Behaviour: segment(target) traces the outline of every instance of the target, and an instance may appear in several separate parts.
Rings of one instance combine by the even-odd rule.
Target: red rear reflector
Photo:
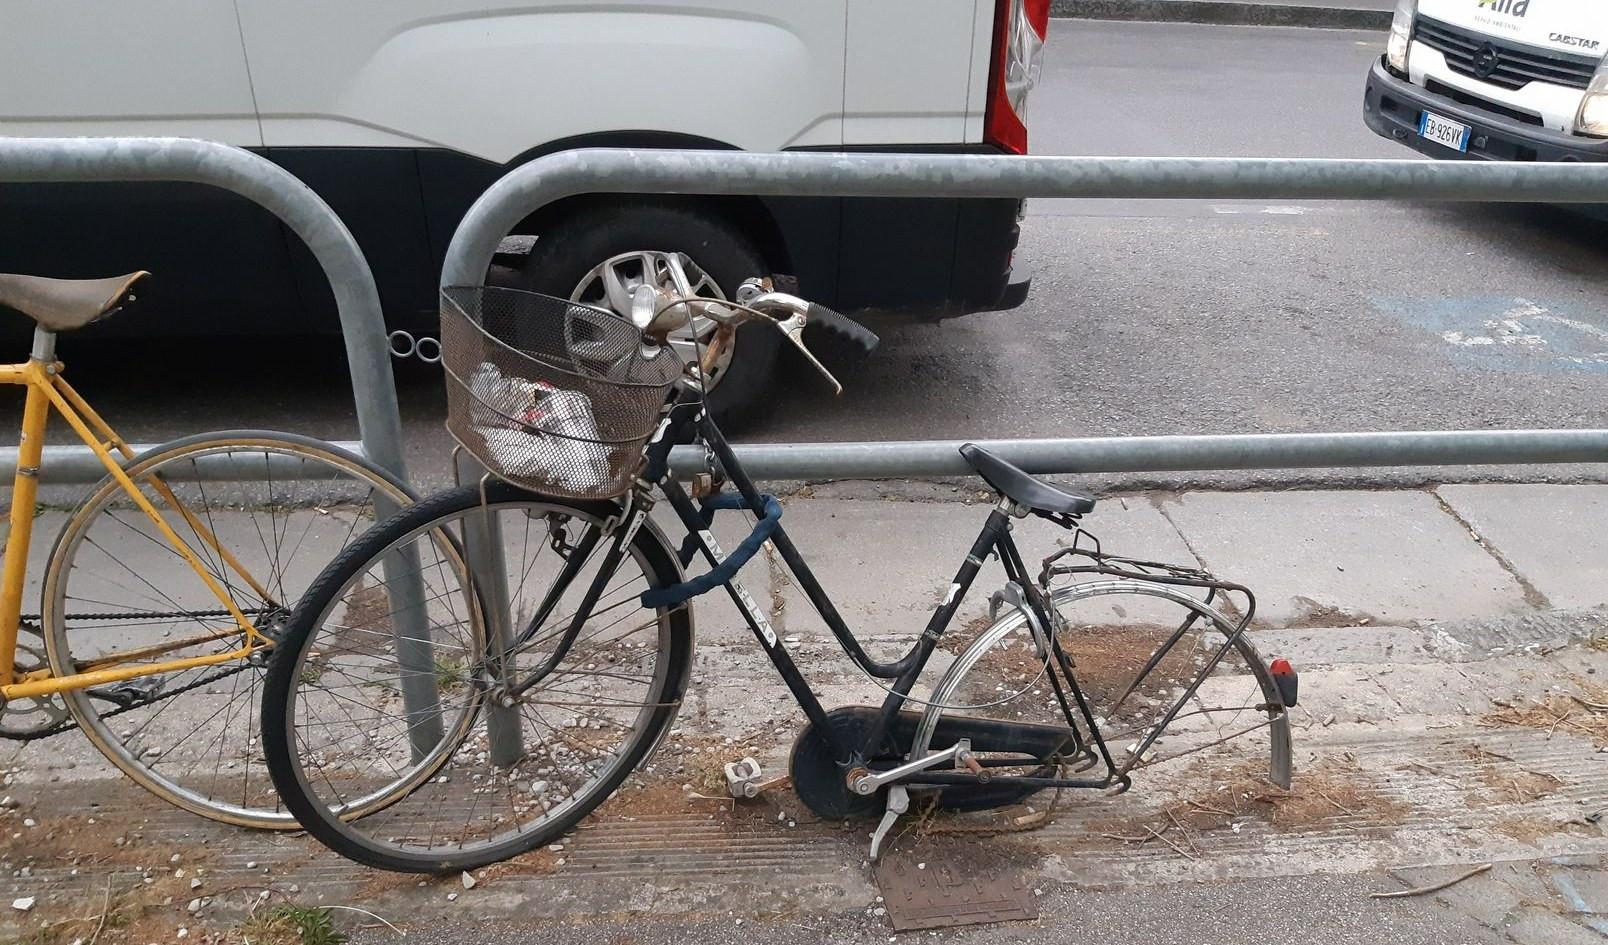
[[[1280,694],[1281,700],[1286,707],[1293,707],[1297,704],[1299,677],[1287,659],[1279,658],[1272,661],[1269,667],[1269,671]]]

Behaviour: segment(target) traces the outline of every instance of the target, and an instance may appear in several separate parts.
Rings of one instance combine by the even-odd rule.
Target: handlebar
[[[665,347],[669,334],[690,324],[694,317],[704,317],[718,325],[698,366],[706,375],[735,341],[736,328],[748,322],[761,321],[776,327],[841,395],[842,385],[805,345],[802,330],[811,323],[867,353],[879,344],[879,336],[837,312],[792,294],[774,290],[769,279],[756,278],[745,281],[736,291],[736,301],[682,296],[648,283],[637,287],[633,296],[631,317],[649,344]]]

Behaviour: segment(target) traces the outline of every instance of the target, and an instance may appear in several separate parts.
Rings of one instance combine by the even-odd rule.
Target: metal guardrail
[[[263,158],[244,150],[212,142],[177,138],[0,138],[0,184],[90,181],[152,181],[201,183],[229,190],[265,208],[293,230],[311,250],[333,289],[346,346],[363,454],[405,481],[400,420],[380,299],[369,265],[348,229],[330,207],[298,178]],[[96,481],[105,473],[97,464],[91,471],[57,448],[47,447],[41,473],[47,481]],[[0,449],[0,475],[8,479],[15,473],[16,449]]]
[[[92,181],[169,181],[199,183],[226,189],[262,206],[291,228],[312,252],[330,283],[336,302],[346,348],[363,451],[372,461],[406,481],[401,442],[401,426],[383,314],[373,275],[355,239],[334,211],[299,179],[263,158],[240,149],[212,142],[172,138],[0,138],[0,183]],[[403,599],[395,615],[396,630],[405,645],[400,680],[415,752],[426,753],[440,736],[441,722],[434,688],[424,682],[431,678],[430,635],[423,604],[423,589],[416,561],[401,555],[384,563]],[[95,482],[105,470],[75,465],[71,454],[48,447],[41,468],[43,476],[58,480],[69,471]],[[6,475],[15,475],[16,449],[0,454],[0,462],[9,464]],[[377,499],[378,513],[389,514],[391,503]]]
[[[528,214],[559,199],[590,193],[633,193],[792,196],[1067,198],[1261,198],[1471,200],[1608,203],[1608,168],[1577,164],[1524,164],[1280,159],[1114,158],[827,154],[590,149],[548,155],[517,168],[492,185],[471,207],[448,245],[441,286],[482,283],[501,240]],[[1608,430],[1122,438],[1113,440],[1005,441],[994,445],[1005,458],[1037,473],[1300,466],[1608,460]],[[952,442],[739,446],[737,450],[750,474],[764,478],[943,475],[969,473]],[[507,612],[498,536],[490,529],[467,535],[465,543],[484,550],[476,566],[493,612]],[[494,762],[505,763],[519,756],[519,730],[513,720],[490,718]],[[698,468],[703,456],[683,449],[672,460],[681,471]],[[464,461],[467,480],[477,473]]]
[[[502,238],[532,211],[557,200],[590,192],[782,196],[1274,199],[1390,199],[1608,204],[1608,166],[1573,163],[1439,162],[1408,160],[1054,157],[734,152],[591,149],[549,154],[514,170],[490,187],[465,215],[447,250],[441,285],[480,283]],[[994,441],[988,444],[1009,460],[1040,473],[1414,465],[1461,465],[1608,461],[1608,430],[1463,431]],[[766,445],[737,447],[750,474],[766,478],[879,477],[966,474],[953,442]],[[702,457],[680,449],[672,461],[682,472],[697,466]]]
[[[516,169],[494,184],[471,208],[451,240],[441,284],[480,283],[502,237],[539,206],[582,193],[637,193],[880,196],[1380,199],[1581,202],[1608,202],[1608,167],[1583,164],[1524,164],[1312,159],[1013,157],[590,149],[549,155]],[[313,249],[336,291],[352,372],[364,453],[386,468],[401,471],[400,430],[378,299],[368,268],[346,230],[316,195],[279,167],[239,149],[184,139],[0,139],[0,182],[54,180],[187,180],[223,186],[258,202],[287,222]],[[1608,462],[1608,430],[1481,431],[1189,436],[982,441],[1028,471],[1044,473]],[[765,478],[885,477],[968,474],[951,441],[908,443],[770,444],[737,447],[750,473]],[[103,473],[81,446],[48,449],[41,479],[48,482],[91,481]],[[673,466],[682,473],[696,468],[702,457],[678,449]],[[0,478],[15,466],[15,448],[0,448]]]
[[[759,444],[736,447],[746,472],[761,479],[886,478],[975,475],[958,451],[963,442],[976,442],[1030,472],[1039,474],[1409,466],[1536,464],[1608,462],[1608,430],[1418,431],[1384,433],[1291,434],[1107,437],[1103,438],[923,441],[798,444]],[[671,462],[677,473],[686,477],[706,467],[702,451],[676,449]]]
[[[195,458],[193,473],[165,472],[163,477],[171,481],[231,481],[250,476],[259,468],[267,478],[289,481],[304,473],[304,464],[290,457],[271,455],[255,468],[240,457],[218,455]],[[108,475],[101,461],[89,447],[81,445],[62,445],[47,448],[47,457],[41,467],[40,480],[44,485],[98,482]],[[17,447],[0,448],[0,481],[9,482],[14,475],[17,458]],[[329,441],[333,446],[360,456],[366,455],[361,441]],[[161,444],[130,444],[137,457]]]
[[[1580,430],[1453,431],[1415,431],[1368,433],[1141,436],[1041,439],[903,441],[752,444],[734,447],[750,475],[763,479],[892,478],[966,476],[975,474],[957,452],[962,443],[976,442],[1033,474],[1415,466],[1587,463],[1608,461],[1608,430]],[[49,482],[89,482],[105,475],[99,460],[86,446],[61,447],[41,478]],[[672,470],[685,478],[705,467],[703,451],[677,448],[672,457]],[[239,460],[219,459],[216,478],[238,478]],[[273,477],[290,478],[295,474],[294,461],[287,460]],[[360,454],[362,443],[337,440],[333,445]],[[213,478],[202,458],[197,479]],[[0,450],[0,477],[6,474],[7,459]],[[136,453],[152,447],[136,446]]]

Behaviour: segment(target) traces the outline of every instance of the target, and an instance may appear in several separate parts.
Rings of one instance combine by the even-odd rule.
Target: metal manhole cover
[[[1010,871],[995,872],[972,868],[971,864],[936,859],[920,861],[902,853],[888,855],[877,865],[876,878],[894,931],[918,930],[1012,921],[1035,920],[1038,916],[1033,894],[1021,873]]]

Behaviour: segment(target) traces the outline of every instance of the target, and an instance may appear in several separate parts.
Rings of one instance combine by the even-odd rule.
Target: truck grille
[[[1419,16],[1414,25],[1414,39],[1443,53],[1449,66],[1453,71],[1508,89],[1519,89],[1531,81],[1540,81],[1565,87],[1586,89],[1597,67],[1598,58],[1558,53],[1495,39],[1425,17]],[[1481,75],[1475,68],[1476,57],[1485,45],[1491,46],[1497,55],[1497,66],[1487,75]]]

